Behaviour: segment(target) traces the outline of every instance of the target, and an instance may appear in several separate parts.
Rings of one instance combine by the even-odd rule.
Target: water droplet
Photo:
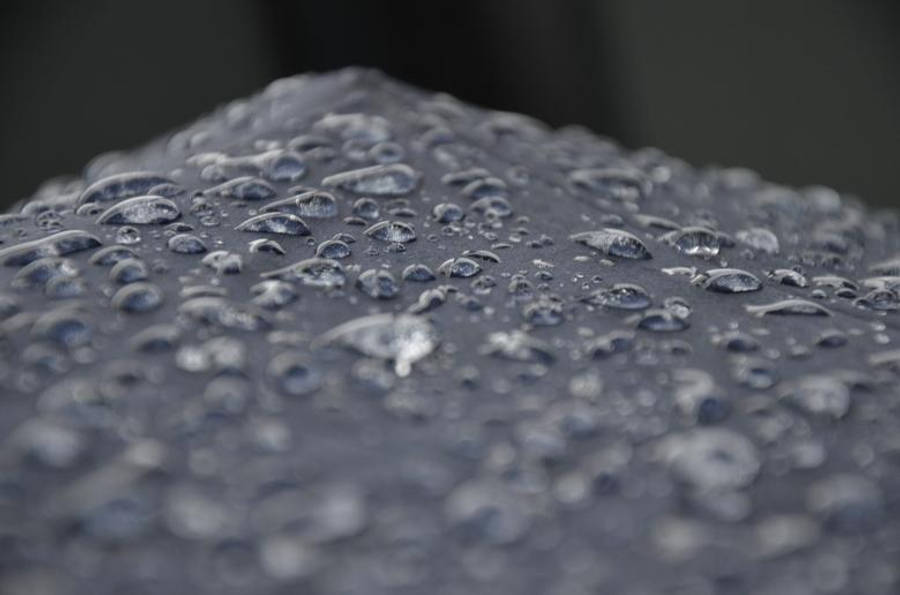
[[[807,493],[807,502],[810,510],[824,518],[827,527],[839,532],[848,533],[871,530],[877,528],[883,517],[884,505],[882,493],[877,484],[864,477],[847,474],[835,474],[817,481],[811,485]]]
[[[542,296],[538,299],[527,303],[522,307],[522,316],[528,323],[537,326],[553,326],[561,324],[564,320],[563,302],[557,297],[551,296]]]
[[[624,310],[639,310],[649,308],[652,303],[650,295],[643,287],[634,284],[620,283],[614,285],[610,288],[601,288],[593,291],[580,300],[592,305]]]
[[[410,373],[412,364],[430,354],[438,345],[438,334],[431,324],[424,319],[416,316],[403,314],[379,314],[352,320],[328,331],[320,340],[325,343],[336,343],[354,350],[366,356],[393,361],[396,374],[400,376],[406,376]]]
[[[282,255],[286,254],[285,250],[279,243],[274,240],[266,238],[262,238],[260,239],[256,239],[249,242],[249,250],[250,254],[261,253],[278,255]]]
[[[649,195],[652,189],[652,182],[638,170],[610,168],[596,168],[594,169],[579,169],[572,171],[569,175],[569,180],[575,188],[590,193],[599,198],[625,201],[641,199]]]
[[[156,309],[163,303],[163,292],[155,285],[148,283],[131,283],[118,290],[114,295],[111,301],[112,305],[118,310],[130,313],[141,313],[151,311]]]
[[[311,394],[320,388],[322,381],[321,373],[309,364],[308,360],[301,354],[292,352],[285,352],[274,357],[268,367],[268,373],[270,378],[280,392],[290,396],[301,396]]]
[[[550,345],[519,330],[514,330],[509,332],[496,332],[488,334],[485,345],[481,348],[483,353],[512,361],[527,362],[550,363],[555,359],[554,351]]]
[[[240,231],[256,233],[267,233],[296,236],[307,236],[311,233],[305,222],[297,216],[285,213],[274,212],[270,213],[265,213],[249,218],[235,227],[235,230]]]
[[[411,264],[405,268],[402,274],[402,280],[414,282],[429,282],[435,280],[436,277],[432,270],[426,265],[422,264]]]
[[[509,487],[493,479],[476,479],[467,482],[457,487],[447,498],[445,509],[449,522],[461,532],[464,538],[473,539],[494,545],[504,545],[513,543],[524,537],[531,525],[531,515],[524,504]]]
[[[658,453],[668,464],[677,476],[695,488],[702,491],[725,491],[743,488],[751,484],[755,479],[760,469],[760,459],[756,447],[744,436],[734,431],[722,428],[704,428],[666,438],[660,443]]]
[[[102,248],[93,254],[88,261],[92,264],[102,266],[111,266],[122,260],[133,258],[138,258],[137,254],[133,249],[119,245],[115,245]]]
[[[437,222],[445,224],[462,221],[465,217],[465,212],[458,204],[445,202],[435,205],[432,211],[433,216]]]
[[[798,299],[786,299],[769,304],[750,306],[746,306],[747,311],[757,316],[776,315],[795,315],[818,316],[830,316],[832,312],[820,305],[806,300]]]
[[[0,261],[5,266],[21,267],[41,258],[67,255],[99,247],[103,243],[95,236],[82,230],[67,230],[39,239],[25,242],[0,250]]]
[[[175,253],[184,254],[199,254],[207,252],[207,247],[200,238],[190,234],[178,234],[169,238],[167,243],[169,250]]]
[[[756,276],[746,271],[739,269],[725,268],[727,269],[712,269],[707,271],[700,279],[705,289],[720,293],[730,293],[728,294],[751,292],[762,289],[762,284]]]
[[[629,232],[612,228],[606,228],[601,230],[578,233],[570,236],[571,240],[595,249],[608,256],[630,259],[648,259],[652,257],[649,251],[641,240]]]
[[[205,194],[230,198],[246,201],[258,201],[270,199],[276,196],[276,191],[269,183],[261,179],[250,176],[242,176],[228,181],[224,183],[206,190]]]
[[[360,274],[356,282],[356,287],[362,292],[372,298],[377,299],[391,299],[397,296],[399,292],[399,286],[391,273],[385,270],[377,269],[369,269]]]
[[[721,247],[720,236],[711,230],[701,227],[687,227],[680,230],[667,233],[659,239],[673,246],[681,252],[693,256],[710,257],[718,254]]]
[[[843,417],[850,408],[850,391],[844,383],[835,377],[824,375],[815,375],[800,378],[789,383],[782,387],[781,398],[811,414],[827,416],[836,419]]]
[[[335,289],[343,287],[346,282],[346,275],[340,263],[333,260],[318,258],[314,258],[301,261],[280,269],[261,274],[265,279],[280,279],[286,281],[298,281],[307,286],[328,289]]]
[[[323,242],[316,248],[316,256],[321,258],[332,259],[342,259],[350,257],[351,253],[351,249],[348,244],[340,240],[331,239]]]
[[[776,269],[767,273],[767,276],[774,281],[783,285],[801,288],[805,288],[808,286],[808,282],[805,276],[798,272],[790,269]]]
[[[735,236],[738,241],[749,246],[754,249],[770,255],[779,254],[780,248],[778,237],[770,230],[765,228],[755,227],[738,231]]]
[[[364,233],[368,236],[381,241],[393,243],[408,243],[416,240],[416,232],[412,225],[399,221],[381,221],[369,227]]]
[[[379,218],[380,212],[378,202],[373,199],[367,197],[363,197],[354,202],[352,211],[354,215],[363,219],[371,221]]]
[[[124,224],[135,225],[166,224],[179,218],[181,214],[176,204],[171,200],[158,196],[140,196],[120,201],[105,211],[97,218],[97,223],[104,224],[120,225]]]
[[[219,297],[197,297],[184,302],[178,308],[179,313],[203,324],[247,331],[256,331],[268,329],[271,325],[264,315],[248,305],[231,302]]]
[[[135,258],[123,259],[117,263],[110,269],[109,276],[110,281],[120,284],[127,284],[145,280],[149,277],[149,270],[144,262]]]
[[[210,253],[203,257],[201,263],[214,270],[219,275],[225,275],[240,274],[242,270],[243,264],[242,258],[239,254],[233,253],[223,250],[218,250]]]
[[[79,206],[88,203],[104,203],[147,194],[156,187],[165,184],[173,184],[172,180],[158,174],[150,172],[131,172],[114,175],[101,179],[87,187],[81,194],[77,202]]]
[[[401,196],[411,193],[419,183],[419,175],[410,166],[400,163],[386,165],[378,165],[332,175],[325,178],[321,183],[326,186],[337,187],[350,192],[378,196]]]
[[[638,328],[658,332],[673,332],[685,330],[689,327],[689,323],[687,319],[670,310],[662,309],[652,309],[644,312],[636,318],[632,319],[636,323]]]
[[[466,278],[473,277],[482,271],[481,267],[478,263],[471,259],[466,257],[458,257],[447,260],[441,264],[438,270],[441,274],[451,277],[462,278]]]
[[[274,279],[260,282],[250,288],[251,293],[254,297],[252,301],[255,305],[268,309],[278,309],[287,305],[297,300],[299,296],[293,285],[287,282]]]

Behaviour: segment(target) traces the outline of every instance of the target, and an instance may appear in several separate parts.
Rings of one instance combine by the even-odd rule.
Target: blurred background
[[[695,164],[747,165],[772,180],[794,185],[822,183],[859,196],[876,206],[900,206],[894,167],[900,151],[900,3],[895,0],[665,1],[510,0],[438,1],[156,0],[148,3],[116,0],[4,1],[0,6],[0,206],[30,194],[44,178],[77,171],[96,153],[135,146],[190,120],[225,101],[254,92],[276,77],[311,70],[327,70],[353,64],[376,66],[401,79],[490,107],[527,113],[555,125],[579,122],[632,148],[653,145]]]

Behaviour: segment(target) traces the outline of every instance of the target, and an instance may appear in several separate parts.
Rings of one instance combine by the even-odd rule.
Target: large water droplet
[[[97,237],[87,232],[79,230],[69,230],[56,233],[50,236],[22,243],[0,250],[0,261],[5,266],[21,267],[41,258],[66,255],[98,247],[103,244]]]
[[[354,193],[378,196],[403,196],[413,191],[418,184],[419,176],[411,167],[405,164],[396,163],[388,165],[380,165],[344,172],[326,177],[321,183],[326,186],[337,187]]]
[[[416,240],[416,232],[412,225],[399,221],[382,221],[369,227],[364,233],[368,236],[381,241],[393,243],[408,243]]]
[[[96,221],[101,224],[127,225],[137,225],[160,224],[168,223],[179,218],[181,214],[176,204],[171,200],[158,196],[140,196],[121,201],[117,203],[102,213]]]
[[[632,234],[623,230],[611,228],[606,228],[601,230],[584,232],[571,235],[569,239],[600,251],[605,255],[629,259],[651,259],[651,254],[642,241]]]
[[[297,216],[285,213],[274,212],[270,213],[264,213],[250,218],[244,221],[234,228],[238,231],[257,233],[267,233],[296,236],[307,236],[311,233],[305,222]]]
[[[76,205],[82,205],[88,203],[104,203],[147,194],[155,187],[166,184],[173,184],[173,180],[151,172],[129,172],[110,176],[97,181],[86,188],[81,194]]]
[[[340,263],[333,260],[317,258],[303,260],[283,268],[261,274],[265,279],[280,279],[286,281],[298,281],[307,286],[328,289],[336,289],[344,286],[346,282],[346,275]]]
[[[721,293],[727,293],[731,294],[757,291],[762,288],[762,284],[756,276],[744,270],[728,268],[726,269],[713,269],[706,271],[705,275],[699,277],[697,281],[702,283],[703,287],[708,290]]]
[[[819,304],[807,300],[797,299],[786,299],[769,304],[749,306],[746,306],[747,311],[757,316],[776,315],[795,315],[818,316],[830,316],[831,312],[827,309]]]
[[[404,314],[379,314],[352,320],[328,331],[320,340],[324,343],[336,343],[354,350],[366,356],[393,361],[397,376],[406,376],[410,373],[412,364],[428,355],[437,347],[439,339],[435,328],[426,320],[417,316]]]

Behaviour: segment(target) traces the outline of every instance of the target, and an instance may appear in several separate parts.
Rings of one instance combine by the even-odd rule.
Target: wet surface
[[[101,155],[85,168],[83,179],[52,180],[0,221],[0,380],[3,388],[0,458],[0,585],[3,593],[642,593],[896,593],[900,455],[900,215],[873,211],[824,187],[793,189],[768,184],[750,170],[695,168],[652,148],[632,152],[577,128],[552,131],[525,116],[483,110],[358,69],[282,80],[134,153]]]

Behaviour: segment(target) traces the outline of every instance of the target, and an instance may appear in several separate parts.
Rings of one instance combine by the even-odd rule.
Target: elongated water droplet
[[[649,251],[641,240],[632,234],[623,230],[611,228],[606,228],[601,230],[584,232],[571,235],[570,239],[576,242],[593,248],[609,256],[631,259],[648,259],[652,257]]]

